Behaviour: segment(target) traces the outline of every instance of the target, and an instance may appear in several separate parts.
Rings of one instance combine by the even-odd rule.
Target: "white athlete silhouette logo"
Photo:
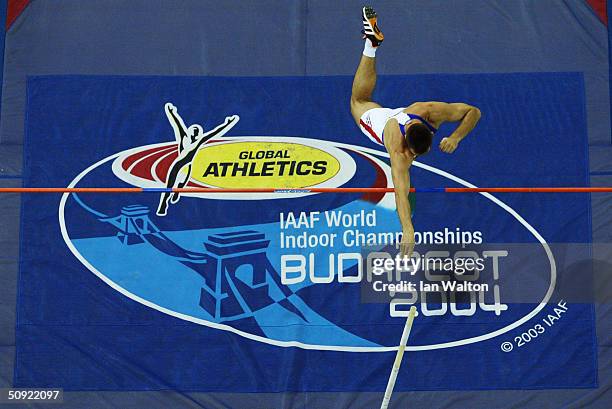
[[[165,103],[165,112],[168,119],[173,128],[175,137],[178,144],[178,156],[169,168],[166,180],[166,188],[182,188],[186,186],[189,181],[192,169],[192,162],[198,150],[210,139],[216,136],[222,136],[235,126],[239,119],[239,115],[234,115],[226,117],[224,122],[209,132],[204,133],[202,125],[195,124],[187,127],[182,119],[178,114],[177,108],[172,103]],[[156,215],[161,216],[166,216],[169,203],[174,204],[178,202],[180,198],[180,194],[176,192],[164,192],[161,197]]]

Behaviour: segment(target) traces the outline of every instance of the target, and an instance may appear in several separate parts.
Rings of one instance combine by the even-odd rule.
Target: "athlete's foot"
[[[179,193],[176,193],[176,192],[172,194],[170,201],[171,204],[175,204],[179,202],[180,197]]]
[[[371,6],[365,6],[362,8],[363,28],[362,33],[364,39],[369,39],[373,47],[377,47],[384,41],[384,36],[377,24],[377,14]]]

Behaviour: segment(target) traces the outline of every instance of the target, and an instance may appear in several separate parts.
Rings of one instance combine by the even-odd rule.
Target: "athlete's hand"
[[[400,244],[400,258],[406,257],[410,258],[414,249],[415,245],[414,237],[414,233],[409,231],[404,231],[402,237]]]
[[[456,139],[450,137],[446,137],[441,140],[441,141],[439,145],[440,150],[446,153],[453,153],[456,149],[458,145],[459,141]]]
[[[401,243],[400,241],[400,258],[402,258],[406,257],[410,258],[414,249],[414,242],[407,242],[402,241]]]

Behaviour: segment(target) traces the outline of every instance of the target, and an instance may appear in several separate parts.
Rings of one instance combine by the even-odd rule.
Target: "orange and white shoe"
[[[377,14],[371,6],[365,6],[362,8],[363,28],[362,33],[364,39],[369,39],[373,47],[377,47],[384,41],[384,36],[377,24]]]

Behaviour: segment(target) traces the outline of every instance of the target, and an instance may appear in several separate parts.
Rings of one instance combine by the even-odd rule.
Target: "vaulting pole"
[[[411,330],[416,313],[416,307],[412,306],[409,311],[409,314],[403,330],[399,346],[385,391],[384,397],[381,405],[381,409],[387,409],[390,402],[393,391],[400,368],[407,343]]]

